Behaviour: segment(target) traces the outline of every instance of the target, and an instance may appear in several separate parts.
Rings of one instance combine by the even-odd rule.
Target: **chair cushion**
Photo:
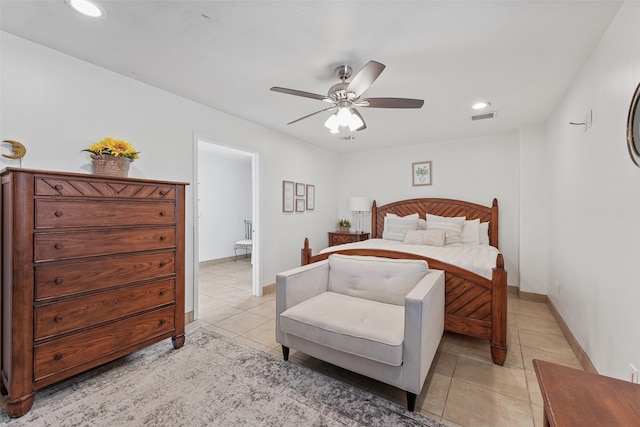
[[[426,261],[422,260],[392,259],[367,256],[350,256],[336,254],[329,256],[329,276],[328,287],[329,291],[390,304],[404,305],[404,298],[428,272],[428,267]]]
[[[403,359],[404,323],[404,306],[394,305],[332,292],[324,292],[284,311],[280,316],[280,323],[282,331],[333,349],[394,366],[401,366]]]

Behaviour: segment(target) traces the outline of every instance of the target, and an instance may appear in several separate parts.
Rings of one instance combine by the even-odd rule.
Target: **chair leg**
[[[415,408],[416,396],[417,395],[408,391],[406,392],[407,398],[407,409],[411,412],[413,412]]]
[[[283,357],[285,361],[288,361],[289,355],[289,348],[283,345],[282,346]]]

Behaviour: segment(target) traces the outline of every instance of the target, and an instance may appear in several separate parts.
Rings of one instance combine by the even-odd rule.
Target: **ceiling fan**
[[[348,129],[352,131],[359,131],[365,129],[366,125],[362,116],[355,107],[372,108],[399,108],[403,109],[414,108],[421,108],[425,100],[404,98],[360,98],[380,75],[386,66],[376,61],[369,61],[353,78],[350,82],[346,82],[352,75],[352,69],[349,65],[338,66],[335,70],[336,75],[341,81],[330,88],[326,96],[303,91],[279,87],[271,87],[271,91],[320,100],[333,105],[287,123],[289,125],[326,111],[335,111],[324,124],[333,133],[337,133],[342,129]]]

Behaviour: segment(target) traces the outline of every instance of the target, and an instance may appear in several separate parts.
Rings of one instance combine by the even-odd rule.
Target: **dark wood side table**
[[[366,233],[362,232],[358,233],[354,232],[340,232],[336,231],[334,232],[329,232],[328,234],[329,246],[332,246],[341,244],[357,242],[362,241],[369,239],[370,233]]]
[[[540,360],[533,360],[533,364],[541,391],[544,404],[544,413],[543,426],[560,427],[576,427],[603,426],[629,427],[640,425],[640,385],[617,379],[575,369]]]

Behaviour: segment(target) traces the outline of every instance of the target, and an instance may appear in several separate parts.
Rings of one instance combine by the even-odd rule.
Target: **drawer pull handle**
[[[60,323],[63,319],[62,316],[56,316],[54,320],[56,323]]]
[[[163,296],[167,294],[167,291],[166,290],[162,290],[160,293],[161,296]]]
[[[164,319],[163,319],[161,320],[160,321],[160,325],[163,325],[167,323],[168,322]]]
[[[55,246],[56,249],[60,250],[64,248],[64,245],[61,243],[56,243]]]
[[[165,216],[168,214],[164,211],[160,211],[160,216]]]
[[[166,194],[166,191],[162,190],[160,190],[159,193],[162,197],[163,196]]]
[[[162,241],[166,240],[167,236],[165,235],[161,235],[160,238],[161,242]]]
[[[61,284],[63,283],[63,279],[60,277],[59,277],[55,279],[55,283],[57,284]]]
[[[56,211],[55,214],[56,217],[61,217],[65,214],[61,211]]]
[[[166,262],[160,262],[160,267],[162,267],[166,266]]]
[[[57,190],[61,190],[65,187],[61,184],[57,184],[53,187]]]
[[[54,360],[58,361],[62,359],[63,357],[63,355],[59,353],[58,353],[54,355]]]

